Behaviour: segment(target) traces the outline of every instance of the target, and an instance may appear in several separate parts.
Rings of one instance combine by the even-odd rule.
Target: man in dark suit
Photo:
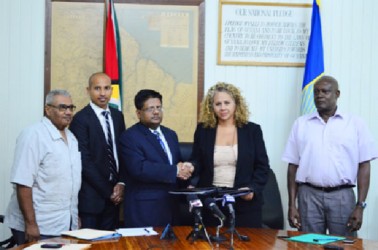
[[[121,135],[120,142],[120,146],[122,165],[127,171],[127,188],[125,192],[124,212],[125,226],[130,227],[157,226],[164,226],[172,222],[173,210],[174,205],[172,196],[167,191],[176,188],[178,179],[187,180],[190,176],[194,169],[191,163],[184,163],[180,162],[181,156],[177,134],[172,130],[166,127],[160,125],[162,121],[163,115],[162,98],[161,94],[153,90],[149,90],[145,89],[138,92],[134,100],[136,109],[136,113],[140,121],[128,129]]]
[[[89,79],[89,84],[87,88],[87,92],[91,99],[90,103],[75,115],[71,124],[70,129],[75,135],[79,143],[79,147],[82,157],[82,184],[79,196],[79,214],[83,228],[92,228],[106,230],[113,230],[118,226],[119,212],[119,204],[123,200],[125,177],[121,167],[119,169],[118,150],[118,140],[120,135],[125,129],[124,117],[122,113],[108,105],[112,92],[111,79],[105,73],[95,73]]]

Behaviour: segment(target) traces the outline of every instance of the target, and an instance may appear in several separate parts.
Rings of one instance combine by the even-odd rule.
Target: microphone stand
[[[220,230],[223,226],[223,220],[217,216],[217,217],[220,222],[220,223],[217,227],[216,232],[216,236],[211,236],[211,240],[215,242],[219,242],[218,243],[226,240],[227,239],[223,236],[219,234]]]
[[[187,240],[190,239],[191,239],[191,243],[198,239],[206,239],[211,247],[211,249],[213,249],[213,245],[212,244],[209,236],[202,220],[202,217],[197,215],[196,214],[194,227],[192,230],[188,235],[186,238]]]
[[[235,218],[236,220],[235,211],[233,205],[235,203],[235,199],[234,197],[229,195],[225,195],[224,198],[224,205],[227,205],[230,215],[229,228],[225,233],[230,233],[230,249],[233,250],[234,248],[234,233],[236,234],[239,239],[240,240],[244,241],[248,241],[251,239],[246,235],[242,235],[236,230],[235,225]]]
[[[235,213],[233,209],[232,208],[232,212],[230,211],[231,212],[230,221],[230,227],[229,229],[231,234],[230,237],[230,249],[234,249],[233,245],[234,241],[234,232],[236,231],[235,226]],[[229,204],[229,206],[232,206],[232,204]]]

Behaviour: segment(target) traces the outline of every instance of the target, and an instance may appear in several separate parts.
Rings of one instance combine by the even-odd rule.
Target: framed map
[[[141,89],[149,88],[160,92],[163,96],[164,118],[162,124],[176,131],[181,142],[191,142],[197,124],[199,104],[203,97],[204,25],[204,0],[165,0],[125,1],[115,1],[115,7],[121,36],[123,92],[122,108],[128,128],[138,121],[135,113],[134,96]],[[71,93],[73,101],[80,111],[89,101],[86,91],[89,76],[95,72],[103,71],[104,17],[104,1],[76,1],[46,0],[46,42],[45,71],[45,94],[52,89],[66,89]]]

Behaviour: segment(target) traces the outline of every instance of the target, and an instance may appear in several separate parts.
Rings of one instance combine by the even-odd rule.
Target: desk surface
[[[162,231],[162,228],[154,228],[160,234],[156,236],[128,237],[123,237],[117,240],[95,242],[91,242],[91,250],[107,250],[130,249],[156,250],[179,249],[211,249],[211,247],[207,241],[200,239],[193,241],[186,239],[192,230],[192,227],[174,227],[173,230],[178,239],[174,240],[160,240],[160,235]],[[234,249],[256,249],[260,250],[269,249],[296,249],[300,250],[315,249],[324,249],[322,245],[307,244],[303,243],[287,241],[276,237],[279,235],[284,235],[293,236],[302,234],[296,231],[291,231],[267,229],[260,229],[238,228],[238,232],[243,235],[247,235],[250,237],[250,241],[240,241],[236,235],[234,235]],[[357,238],[355,243],[351,245],[344,244],[341,242],[337,242],[330,244],[343,247],[346,250],[352,250],[360,249],[369,250],[378,249],[378,241],[365,240]],[[230,234],[225,234],[227,240],[221,243],[217,243],[213,242],[213,249],[230,249]],[[81,241],[66,237],[59,237],[47,241],[51,242],[51,241],[63,243],[89,243],[86,241]],[[212,227],[207,231],[212,235],[214,235],[215,231]],[[23,249],[26,246],[19,246],[13,250]]]

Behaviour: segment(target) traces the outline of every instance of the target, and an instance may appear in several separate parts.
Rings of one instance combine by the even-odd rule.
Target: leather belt
[[[333,187],[322,187],[316,186],[312,184],[308,183],[300,183],[302,184],[318,190],[325,192],[331,192],[339,190],[348,188],[352,188],[356,186],[353,185],[350,185],[346,184]]]

